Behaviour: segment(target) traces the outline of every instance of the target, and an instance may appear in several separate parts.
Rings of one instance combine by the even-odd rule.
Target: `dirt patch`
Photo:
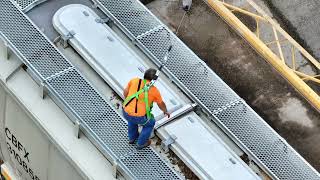
[[[255,32],[257,28],[256,20],[253,18],[249,16],[242,13],[236,12],[234,12],[234,15],[239,19],[253,32]]]

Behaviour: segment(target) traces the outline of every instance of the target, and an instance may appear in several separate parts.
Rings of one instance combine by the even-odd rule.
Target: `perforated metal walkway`
[[[69,62],[25,15],[11,0],[0,0],[0,33],[9,46],[20,58],[43,84],[48,88],[51,96],[72,119],[80,121],[82,130],[97,146],[112,163],[117,166],[118,170],[128,179],[182,179],[152,148],[148,147],[141,151],[137,151],[134,147],[128,144],[126,135],[127,133],[127,126],[125,121],[112,107]]]
[[[18,6],[19,6],[22,11],[26,12],[33,8],[35,6],[43,2],[48,1],[46,0],[14,0]]]
[[[315,180],[320,179],[319,173],[314,169],[284,140],[232,90],[196,55],[182,42],[162,23],[137,0],[93,0],[99,8],[103,11],[153,60],[155,64],[160,65],[164,55],[169,45],[173,44],[174,47],[164,70],[167,75],[196,102],[200,105],[225,132],[263,168],[275,179],[279,179],[302,180],[302,179]]]

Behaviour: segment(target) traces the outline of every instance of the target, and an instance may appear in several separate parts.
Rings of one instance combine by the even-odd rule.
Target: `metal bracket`
[[[137,46],[139,41],[138,40],[137,38],[130,38],[132,43],[136,46]]]
[[[75,134],[78,140],[79,138],[80,140],[80,131],[81,133],[80,127],[81,123],[77,120],[75,123]]]
[[[172,144],[174,143],[177,138],[175,135],[170,135],[169,138],[163,141],[162,140],[161,147],[164,151],[166,153],[168,152],[171,145]]]
[[[61,42],[62,36],[61,35],[57,36],[53,41],[53,45],[54,43],[55,45],[59,42]]]
[[[111,20],[111,19],[107,17],[105,18],[98,18],[94,20],[98,23],[104,24],[108,24]]]
[[[117,160],[113,162],[112,167],[112,173],[115,179],[116,178],[117,180],[118,176],[118,161]]]
[[[164,117],[156,122],[156,126],[155,124],[154,130],[157,130],[163,126],[171,122],[177,118],[185,114],[191,112],[189,111],[193,111],[196,106],[197,108],[197,104],[188,104],[180,108],[176,111],[175,111],[171,114],[170,118]]]
[[[20,64],[8,75],[5,79],[6,84],[10,78],[19,70],[20,70],[20,69],[23,65],[24,64],[20,62]]]
[[[75,32],[71,30],[72,31],[69,31],[67,35],[63,35],[61,36],[64,49],[65,48],[69,47],[68,46],[68,40],[72,39],[76,33]]]
[[[97,9],[98,8],[98,4],[95,2],[93,2],[92,7],[93,9]]]
[[[8,42],[4,42],[4,47],[5,45],[4,49],[5,59],[8,60],[10,59],[10,49],[8,44],[6,43]]]
[[[47,83],[44,81],[40,83],[40,88],[41,98],[44,99],[45,99],[46,95],[47,97],[48,92],[45,85]]]
[[[5,44],[5,57],[8,61],[10,58],[10,49],[8,45],[7,44],[6,42]]]

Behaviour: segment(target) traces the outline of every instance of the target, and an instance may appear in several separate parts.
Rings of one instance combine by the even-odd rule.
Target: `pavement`
[[[313,54],[316,59],[320,60],[320,10],[319,12],[320,4],[320,0],[292,0],[288,1],[284,0],[264,0],[265,2],[273,13],[275,18],[285,24],[287,32],[292,36],[312,54]]]
[[[318,112],[311,107],[305,99],[293,89],[293,87],[283,78],[268,64],[231,28],[202,1],[193,1],[192,9],[186,15],[182,23],[178,33],[179,38],[183,41],[202,59],[238,94],[270,125],[285,139],[313,166],[320,172],[320,120],[320,116]],[[174,31],[177,30],[184,13],[181,1],[169,1],[155,0],[147,5],[150,10]],[[286,1],[289,5],[292,1]],[[274,0],[279,2],[282,0]],[[291,0],[295,2],[299,0]]]

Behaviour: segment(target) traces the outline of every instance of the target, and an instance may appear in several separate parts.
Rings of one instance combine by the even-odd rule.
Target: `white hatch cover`
[[[180,158],[184,159],[185,163],[195,168],[198,175],[202,179],[229,180],[233,180],[237,179],[242,180],[256,180],[260,179],[232,150],[213,132],[205,125],[197,114],[192,112],[187,115],[158,130],[159,133],[165,133],[167,137],[164,138],[175,137],[175,142],[171,145],[177,155],[181,155]]]
[[[86,6],[78,4],[73,4],[64,7],[57,11],[53,19],[53,24],[56,30],[63,36],[71,35],[73,37],[68,41],[71,45],[104,80],[121,96],[124,89],[130,79],[136,77],[143,78],[143,73],[148,67],[141,58],[136,55],[113,31],[110,27],[100,21],[100,18],[93,10]],[[154,84],[160,91],[164,100],[167,105],[168,111],[172,112],[182,107],[182,103],[174,92],[160,79]],[[163,117],[163,112],[155,105],[153,112],[156,118],[159,119]]]

